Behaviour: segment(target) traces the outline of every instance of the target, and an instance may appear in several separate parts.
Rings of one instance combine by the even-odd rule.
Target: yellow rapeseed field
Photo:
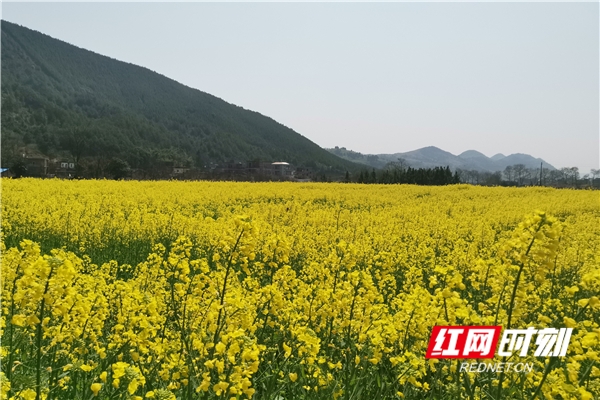
[[[297,183],[247,183],[21,180],[2,180],[2,253],[1,380],[2,399],[298,399],[534,399],[600,399],[600,198],[598,192],[536,188],[489,188],[460,185],[446,187]],[[574,328],[566,357],[535,357],[532,353],[511,361],[533,363],[532,372],[470,372],[459,369],[462,360],[424,358],[433,325],[498,325],[515,328]]]

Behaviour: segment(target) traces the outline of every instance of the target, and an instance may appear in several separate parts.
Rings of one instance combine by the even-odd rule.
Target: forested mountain
[[[155,162],[170,161],[201,168],[211,163],[254,160],[281,161],[322,170],[357,170],[357,165],[333,155],[301,135],[268,117],[229,103],[209,94],[193,89],[145,68],[112,59],[72,45],[6,21],[1,21],[2,99],[2,166],[21,156],[24,149],[51,157],[69,157],[73,160],[118,157],[126,161],[134,168],[148,168]]]
[[[541,159],[527,154],[512,154],[508,156],[497,154],[492,157],[488,157],[478,151],[472,150],[465,151],[458,156],[433,146],[430,146],[403,153],[368,155],[338,147],[328,150],[333,154],[346,159],[376,168],[382,168],[387,164],[391,162],[397,163],[399,160],[407,166],[415,168],[431,168],[448,166],[453,170],[473,170],[483,172],[491,172],[502,171],[508,166],[521,164],[528,168],[539,168],[542,163],[544,169],[555,170],[553,166]]]

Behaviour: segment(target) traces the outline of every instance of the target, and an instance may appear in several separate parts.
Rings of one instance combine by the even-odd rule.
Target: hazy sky
[[[141,3],[2,3],[2,18],[107,56],[146,67],[178,81],[277,120],[324,147],[341,146],[365,153],[396,153],[433,145],[456,154],[469,149],[479,150],[487,155],[525,153],[544,159],[557,167],[578,166],[583,171],[599,167],[599,3]]]

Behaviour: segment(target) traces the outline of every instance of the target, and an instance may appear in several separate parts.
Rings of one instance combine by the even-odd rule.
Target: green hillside
[[[1,24],[2,96],[2,166],[18,158],[24,147],[51,157],[79,157],[83,159],[118,157],[126,161],[134,168],[145,168],[159,161],[172,161],[202,168],[210,163],[257,160],[272,161],[286,161],[298,166],[312,167],[319,170],[356,171],[357,166],[330,153],[296,132],[267,117],[231,104],[211,95],[189,87],[142,67],[122,62],[79,48],[37,32],[3,20]]]

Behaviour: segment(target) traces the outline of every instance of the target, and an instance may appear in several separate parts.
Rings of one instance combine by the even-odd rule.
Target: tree
[[[569,172],[572,184],[576,187],[577,187],[577,183],[579,179],[579,168],[577,167],[570,167],[569,170]]]
[[[7,165],[10,166],[22,160],[25,146],[19,135],[6,129],[3,126],[1,137],[1,150],[0,150],[2,161],[3,166]],[[2,99],[2,111],[4,114],[4,99]],[[4,122],[4,116],[3,119]]]
[[[70,153],[75,166],[75,176],[76,178],[80,176],[82,171],[81,162],[81,158],[88,153],[90,149],[89,142],[89,133],[87,128],[75,127],[77,128],[72,128],[68,134],[62,138],[61,143],[62,147]]]
[[[122,179],[128,176],[130,172],[129,164],[125,161],[118,158],[113,158],[107,166],[106,171],[110,177],[117,180]]]
[[[590,174],[591,174],[592,184],[593,188],[595,185],[595,180],[599,178],[600,178],[600,169],[591,169]],[[600,182],[599,185],[597,186],[600,186]]]
[[[540,186],[548,185],[547,181],[549,176],[550,176],[550,171],[548,168],[544,168],[541,164],[540,166]]]
[[[563,181],[564,177],[564,175],[563,171],[559,170],[553,170],[549,172],[547,179],[547,184],[554,186],[558,185],[559,184]]]
[[[500,171],[493,172],[495,173],[486,172],[483,174],[484,180],[485,185],[492,186],[497,186],[501,185],[502,181],[502,175]]]
[[[389,162],[385,165],[385,169],[393,173],[394,172],[402,173],[406,170],[407,164],[405,160],[401,158],[398,158],[398,160]]]
[[[453,182],[451,183],[458,184],[461,182],[460,171],[458,168],[457,170],[455,170],[453,177]]]
[[[27,169],[26,165],[23,160],[18,160],[12,164],[10,168],[9,168],[11,172],[15,174],[15,178],[20,178],[25,175],[26,175],[27,171]]]
[[[514,165],[513,166],[513,171],[515,180],[517,181],[519,186],[522,186],[527,176],[528,172],[527,167],[523,164],[516,164]]]
[[[504,171],[504,175],[507,181],[513,181],[513,176],[514,174],[513,167],[514,166],[510,165],[506,167]]]
[[[560,183],[565,186],[571,185],[573,181],[572,176],[573,170],[569,167],[564,167],[559,170],[560,173],[559,182]]]

